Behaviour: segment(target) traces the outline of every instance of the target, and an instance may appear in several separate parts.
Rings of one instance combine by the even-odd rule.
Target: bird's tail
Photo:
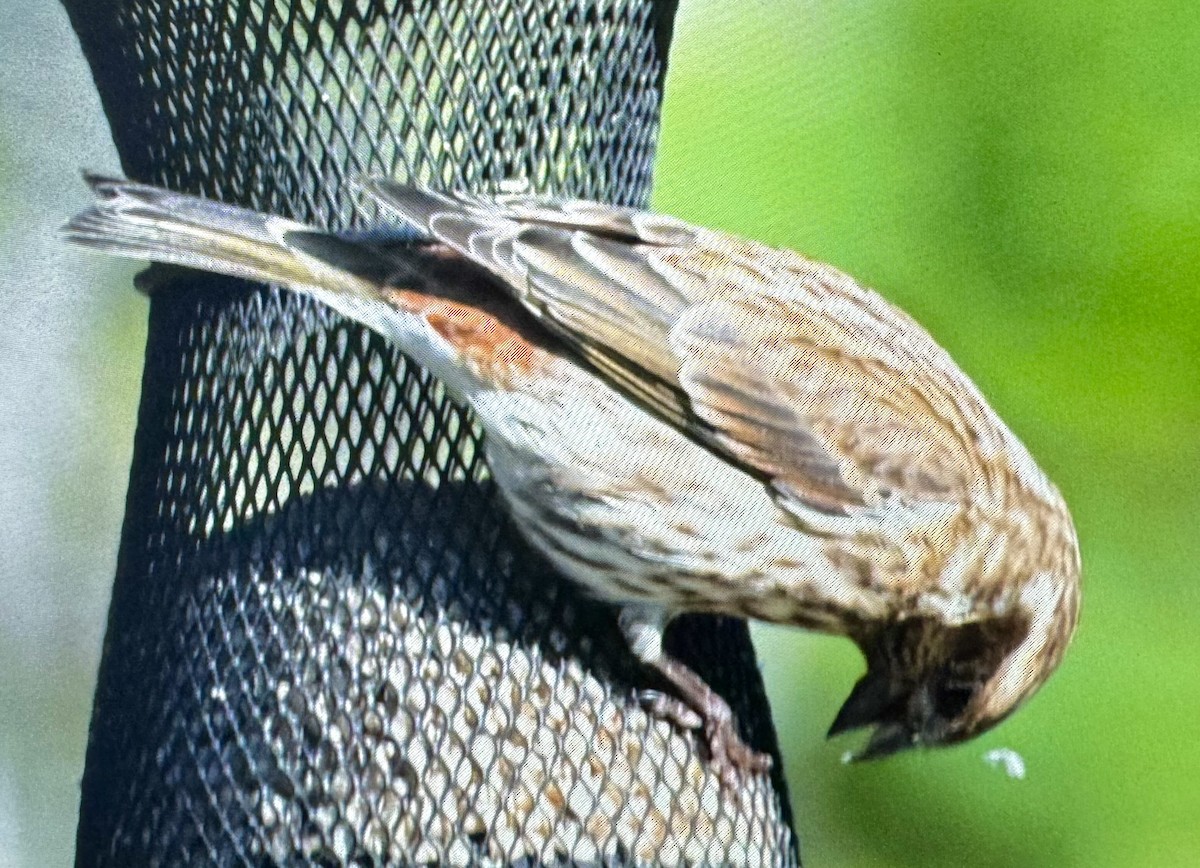
[[[296,222],[142,184],[89,174],[84,176],[96,198],[95,205],[69,221],[62,229],[63,236],[74,244],[117,255],[174,264],[261,282],[276,283],[302,291],[324,290],[332,293],[371,298],[394,265],[374,247],[349,242]]]
[[[411,231],[380,230],[368,236],[343,236],[280,218],[128,181],[86,175],[97,202],[63,227],[62,234],[71,243],[111,254],[178,265],[261,282],[274,283],[316,299],[397,344],[407,355],[440,379],[452,395],[468,401],[474,390],[491,383],[486,374],[462,361],[471,341],[495,341],[494,328],[506,321],[502,308],[508,302],[492,283],[485,283],[444,245],[419,242]],[[448,319],[446,310],[457,312],[461,319]],[[441,325],[431,324],[429,316],[438,315]]]

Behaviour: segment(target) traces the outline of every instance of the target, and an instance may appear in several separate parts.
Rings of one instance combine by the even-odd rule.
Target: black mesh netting
[[[475,428],[434,382],[378,337],[296,296],[197,275],[154,295],[127,512],[87,754],[78,833],[78,864],[795,864],[796,850],[780,775],[732,793],[721,791],[695,739],[645,715],[635,694],[655,681],[629,656],[609,608],[587,601],[521,545],[487,481]],[[674,3],[631,0],[421,2],[393,0],[65,0],[96,76],[125,171],[135,178],[338,227],[364,222],[349,178],[379,173],[483,192],[512,187],[631,203],[647,200]],[[740,622],[696,617],[673,627],[668,644],[729,699],[751,744],[774,752],[775,740],[747,632]]]

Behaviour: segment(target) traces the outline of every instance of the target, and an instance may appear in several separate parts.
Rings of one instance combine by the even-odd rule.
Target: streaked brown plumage
[[[392,339],[474,409],[486,433],[488,462],[522,532],[567,575],[622,607],[620,621],[637,656],[666,676],[680,696],[648,695],[649,706],[682,725],[704,728],[717,770],[731,783],[736,769],[761,771],[768,763],[740,742],[727,707],[697,676],[661,651],[662,629],[680,611],[722,612],[847,635],[861,647],[869,667],[834,721],[830,734],[874,724],[862,758],[971,738],[1011,713],[1057,667],[1077,621],[1080,567],[1074,528],[1060,494],[946,353],[912,319],[828,265],[661,216],[593,203],[435,194],[379,180],[364,185],[377,203],[427,234],[429,242],[352,241],[282,220],[130,183],[94,178],[99,204],[67,225],[67,238],[88,247],[279,283],[315,297]]]

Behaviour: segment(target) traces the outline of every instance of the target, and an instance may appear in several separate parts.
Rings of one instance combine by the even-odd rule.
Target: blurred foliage
[[[683,3],[672,57],[655,202],[657,209],[808,253],[847,270],[914,315],[952,352],[1068,497],[1081,539],[1085,571],[1083,624],[1058,676],[1012,720],[974,743],[866,766],[842,766],[842,745],[822,742],[825,729],[862,667],[851,643],[774,628],[757,633],[780,733],[806,861],[818,866],[1196,865],[1200,847],[1200,572],[1193,547],[1200,538],[1200,21],[1193,2],[1117,3],[951,0],[860,3],[787,0],[727,4],[711,1]],[[1026,780],[1010,780],[980,758],[1001,745],[1017,749],[1029,764]]]

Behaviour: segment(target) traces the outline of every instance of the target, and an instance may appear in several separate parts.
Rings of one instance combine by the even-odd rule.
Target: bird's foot
[[[644,690],[640,695],[643,706],[652,716],[662,719],[683,730],[703,732],[712,768],[726,791],[735,791],[745,778],[769,771],[773,764],[772,756],[756,751],[748,746],[737,732],[732,711],[727,703],[717,694],[693,671],[680,662],[667,658],[659,669],[689,699],[684,699],[656,690]]]
[[[686,731],[703,731],[710,758],[710,764],[726,792],[734,792],[746,778],[768,771],[772,766],[772,758],[749,747],[738,734],[731,708],[694,670],[665,652],[662,646],[662,634],[670,615],[669,610],[649,605],[625,605],[619,613],[619,624],[633,652],[642,662],[656,670],[673,689],[671,693],[655,690],[643,691],[639,696],[649,714]]]

